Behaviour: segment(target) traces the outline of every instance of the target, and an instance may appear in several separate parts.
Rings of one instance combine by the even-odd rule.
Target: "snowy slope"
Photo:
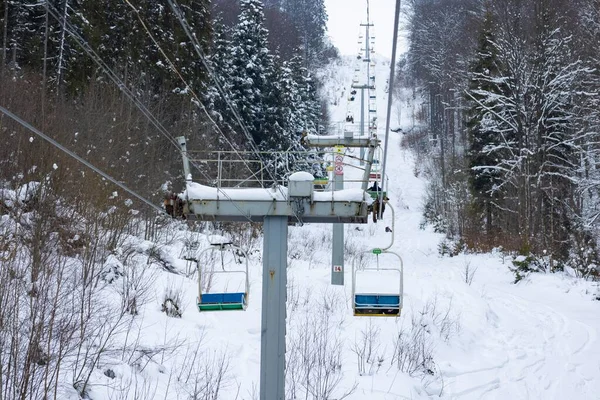
[[[315,224],[289,228],[288,338],[288,380],[286,389],[303,399],[309,386],[302,376],[318,381],[319,363],[330,365],[331,390],[327,398],[335,400],[350,390],[349,400],[425,399],[429,398],[466,399],[598,399],[600,391],[600,303],[592,301],[593,285],[562,275],[533,275],[516,286],[502,254],[466,255],[441,259],[436,249],[442,237],[429,229],[419,229],[425,181],[414,176],[414,158],[400,147],[401,134],[391,133],[388,152],[389,196],[396,213],[393,224],[389,210],[378,224],[346,225],[346,286],[330,286],[331,226]],[[182,224],[162,233],[165,239],[158,245],[162,256],[180,275],[160,270],[152,281],[150,299],[133,322],[131,333],[121,335],[122,344],[147,349],[140,360],[102,359],[91,390],[93,399],[111,398],[180,399],[195,395],[200,399],[258,399],[260,359],[261,265],[261,238],[239,244],[250,251],[250,302],[247,311],[199,313],[194,305],[197,292],[196,275],[184,275],[188,267],[182,257],[183,242],[187,237],[207,245],[203,236],[190,236]],[[360,252],[388,245],[392,235],[384,231],[386,226],[395,227],[393,248],[404,260],[404,308],[400,318],[353,317],[351,306],[352,261],[375,265],[376,259],[371,253],[359,261]],[[348,110],[359,116],[358,103],[346,101],[357,59],[350,56],[322,73],[331,78],[325,90],[331,97],[332,121],[341,121],[334,129],[342,127]],[[377,56],[375,70],[377,88],[379,135],[383,139],[387,95],[385,88],[390,63]],[[182,293],[184,306],[182,318],[168,318],[160,309],[167,289]],[[393,291],[397,282],[395,275],[371,276],[356,283],[369,288]],[[221,388],[203,387],[207,377],[215,377],[219,366],[224,370]],[[322,356],[307,366],[302,357],[320,350]],[[144,249],[154,244],[131,238],[131,246]],[[476,270],[471,285],[465,283],[465,267]],[[410,115],[410,102],[392,109]],[[381,256],[380,265],[396,265],[390,256]],[[229,283],[230,290],[240,290],[241,280]],[[347,167],[346,176],[354,179],[359,172]],[[229,259],[227,265],[238,270],[244,268]],[[116,374],[115,379],[105,375],[108,368]],[[406,127],[412,121],[401,121]]]
[[[425,183],[413,175],[414,166],[411,155],[401,150],[399,134],[390,133],[388,162],[390,198],[396,210],[395,233],[397,239],[392,249],[403,256],[405,267],[405,315],[395,322],[373,319],[381,329],[382,346],[390,346],[383,336],[394,337],[399,325],[408,326],[411,319],[417,319],[435,304],[440,320],[448,311],[450,323],[443,324],[430,314],[428,324],[441,335],[432,334],[435,368],[434,375],[410,383],[397,379],[396,371],[382,367],[378,373],[368,378],[359,377],[359,392],[353,398],[416,398],[434,395],[451,398],[491,398],[556,399],[563,398],[598,399],[600,386],[600,342],[596,339],[600,324],[600,304],[591,301],[592,285],[563,275],[534,276],[519,285],[512,285],[513,277],[501,255],[464,255],[453,258],[439,258],[436,249],[441,237],[428,230],[420,230],[421,213],[420,209]],[[375,247],[387,242],[383,224],[369,226],[360,242]],[[383,85],[378,84],[378,120],[384,122],[387,97]],[[378,56],[376,70],[377,81],[381,82],[389,73],[389,63]],[[364,331],[369,322],[354,318],[351,322],[355,334]],[[467,265],[476,271],[471,285],[465,284],[465,269]],[[409,104],[403,104],[403,115],[410,115]],[[343,118],[343,107],[338,107],[337,117]],[[384,133],[380,121],[379,131],[382,138]],[[411,122],[403,121],[405,128]]]

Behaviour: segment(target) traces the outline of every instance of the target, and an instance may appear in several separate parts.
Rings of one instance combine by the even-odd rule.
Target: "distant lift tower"
[[[343,169],[338,172],[337,166],[341,167],[343,156],[343,149],[347,147],[358,148],[368,148],[368,152],[364,174],[362,180],[362,191],[366,191],[368,186],[370,172],[373,161],[375,150],[379,145],[379,141],[376,136],[354,137],[352,131],[345,131],[343,137],[337,136],[307,135],[303,140],[308,146],[320,148],[335,148],[334,157],[334,191],[343,190]],[[344,233],[343,224],[334,224],[332,235],[332,258],[331,285],[344,285]]]
[[[285,400],[285,342],[286,320],[287,252],[288,224],[309,222],[316,223],[331,223],[337,225],[344,223],[367,223],[367,200],[370,196],[360,189],[353,189],[331,192],[313,192],[314,177],[306,172],[296,172],[289,177],[288,187],[258,188],[214,188],[191,182],[186,154],[184,152],[184,168],[187,183],[185,192],[178,196],[183,203],[183,215],[190,220],[243,222],[247,221],[262,222],[264,227],[261,343],[260,400]],[[178,138],[181,148],[185,149],[185,139]]]
[[[372,121],[376,121],[376,108],[371,105],[375,103],[375,93],[374,76],[374,70],[371,71],[372,60],[371,59],[371,55],[374,51],[372,44],[375,38],[370,36],[370,28],[374,26],[370,21],[369,0],[367,0],[367,20],[365,24],[360,24],[360,26],[365,28],[364,48],[359,49],[365,53],[362,59],[363,63],[366,63],[366,83],[361,85],[353,84],[351,88],[359,90],[361,93],[360,132],[361,137],[365,134],[364,130],[365,124],[365,90],[368,90],[369,99],[368,103],[369,109],[369,114],[368,118],[369,122],[369,134],[373,128]],[[365,157],[365,148],[360,148],[360,157],[363,161]]]

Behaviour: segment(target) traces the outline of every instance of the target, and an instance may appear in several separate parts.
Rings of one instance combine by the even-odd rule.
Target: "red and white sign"
[[[342,272],[342,266],[338,265],[334,265],[333,267],[333,271],[336,272]]]

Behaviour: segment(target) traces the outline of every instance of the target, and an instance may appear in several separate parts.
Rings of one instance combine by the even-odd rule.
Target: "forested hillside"
[[[408,118],[427,123],[428,129],[408,131],[404,143],[417,151],[427,165],[418,172],[425,172],[430,180],[425,217],[451,240],[440,249],[443,253],[455,253],[465,247],[485,251],[497,246],[529,257],[521,269],[551,271],[573,268],[578,275],[588,277],[598,276],[598,220],[600,203],[598,181],[599,145],[600,55],[597,44],[600,39],[600,2],[593,0],[560,1],[556,0],[510,0],[490,1],[468,0],[413,0],[406,4],[410,49],[401,63],[400,80],[403,86],[414,88],[414,96],[421,104],[418,112]]]
[[[0,105],[161,208],[165,192],[182,188],[181,154],[174,137],[184,135],[188,140],[188,148],[196,150],[253,150],[254,143],[263,151],[301,149],[301,132],[318,133],[327,125],[327,103],[322,100],[315,70],[337,53],[325,39],[326,15],[322,0],[270,2],[265,6],[258,0],[227,1],[189,0],[57,0],[53,1],[0,0]],[[89,398],[91,376],[98,371],[100,355],[112,357],[116,348],[134,358],[145,352],[136,344],[133,351],[121,335],[141,309],[154,283],[148,274],[155,267],[180,276],[158,247],[124,245],[133,237],[164,244],[174,241],[173,222],[62,152],[0,112],[0,351],[0,399],[64,398]],[[213,184],[208,170],[194,171],[196,181]],[[114,370],[105,375],[114,379]]]
[[[81,1],[65,0],[37,2],[1,0],[0,5],[0,24],[2,31],[0,74],[0,98],[4,106],[70,148],[148,196],[157,196],[162,184],[173,179],[180,158],[170,137],[186,135],[193,149],[249,149],[242,124],[263,151],[298,149],[301,131],[318,132],[327,122],[327,110],[318,93],[319,85],[312,73],[331,51],[324,38],[326,15],[322,0],[270,2],[266,10],[259,0],[229,1]],[[18,144],[26,138],[19,127],[1,117],[7,145],[2,148],[2,160],[10,160],[2,169],[3,179],[10,179],[36,165],[35,177],[50,171],[44,162],[54,163],[58,158],[35,156],[45,161],[33,163],[23,159],[30,155],[50,151],[45,144],[32,143],[28,149]],[[287,27],[271,36],[267,27]],[[76,176],[68,179],[75,188],[82,184]],[[306,17],[308,11],[321,15],[318,19]],[[231,112],[232,107],[240,114],[241,122]]]

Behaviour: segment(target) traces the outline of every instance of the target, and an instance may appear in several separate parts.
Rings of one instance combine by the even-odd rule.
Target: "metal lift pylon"
[[[375,150],[379,145],[379,141],[375,135],[366,137],[353,137],[352,131],[345,131],[343,137],[335,136],[308,135],[303,138],[305,144],[309,146],[320,148],[337,147],[368,148],[369,150],[362,182],[362,190],[367,191],[369,177]],[[344,232],[342,224],[335,224],[332,229],[332,254],[331,285],[344,285]],[[343,175],[334,173],[334,190],[343,190]]]
[[[287,191],[276,188],[265,189],[215,188],[200,185],[187,180],[186,191],[178,197],[183,203],[183,214],[187,219],[209,221],[224,221],[243,222],[248,221],[263,222],[264,233],[263,252],[263,269],[261,339],[260,400],[285,400],[285,351],[286,311],[287,259],[287,242],[288,224],[298,222],[331,223],[335,224],[348,223],[367,223],[368,218],[367,209],[368,194],[356,189],[334,192],[314,192],[312,175],[303,171],[290,175]],[[190,170],[184,153],[184,171]],[[184,148],[185,138],[178,138],[180,145]]]

